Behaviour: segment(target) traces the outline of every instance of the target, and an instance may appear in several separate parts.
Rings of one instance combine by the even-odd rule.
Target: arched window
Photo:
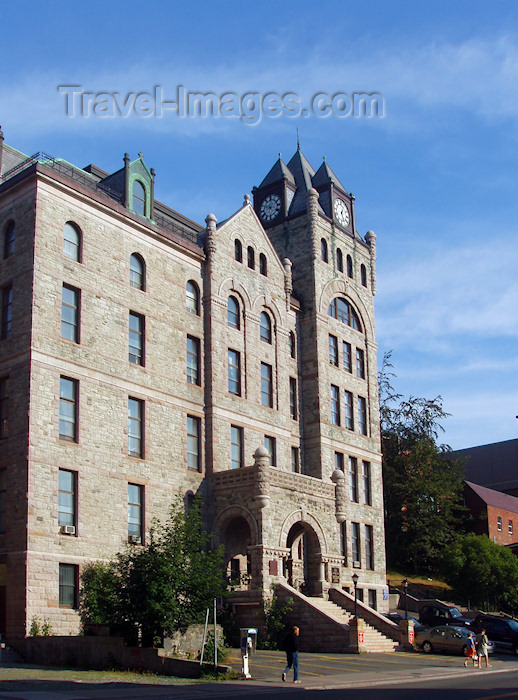
[[[255,253],[254,249],[250,246],[249,245],[247,251],[247,255],[248,267],[251,269],[255,269]]]
[[[193,508],[195,504],[195,494],[190,490],[188,491],[187,491],[184,498],[185,508],[185,513],[188,515]]]
[[[260,254],[259,263],[259,270],[261,275],[266,276],[267,276],[267,261],[266,256],[262,253]]]
[[[81,236],[80,231],[76,225],[71,222],[67,222],[64,227],[63,248],[63,254],[70,259],[81,262]]]
[[[229,326],[238,329],[240,328],[240,312],[239,303],[234,296],[229,296],[227,302],[227,322]]]
[[[260,338],[261,340],[270,344],[272,343],[272,325],[270,316],[266,312],[262,312],[260,316]]]
[[[350,255],[347,255],[346,264],[347,262],[347,276],[352,279],[353,277],[353,263],[352,259]]]
[[[321,256],[322,260],[326,263],[328,262],[328,249],[327,242],[326,240],[322,238],[321,241]]]
[[[133,180],[132,199],[132,208],[135,213],[145,216],[146,214],[146,191],[144,185],[138,180]]]
[[[361,284],[365,287],[367,287],[367,273],[366,268],[364,264],[362,264],[360,269],[361,273]]]
[[[15,222],[11,220],[7,224],[4,230],[4,259],[9,257],[14,254],[15,236]]]
[[[238,262],[242,263],[242,244],[240,240],[239,239],[235,239],[234,246],[234,250],[235,260]]]
[[[341,297],[336,297],[331,303],[328,310],[328,315],[358,331],[362,332],[362,329],[358,314],[351,304],[348,301]]]
[[[337,248],[336,253],[336,263],[337,269],[339,272],[343,272],[343,254],[340,248]]]
[[[296,358],[296,338],[294,333],[290,331],[289,338],[289,345],[290,355],[292,358]]]
[[[189,280],[186,285],[186,310],[191,313],[196,315],[200,315],[200,300],[199,289],[197,285],[193,280]]]
[[[143,258],[139,254],[135,253],[130,256],[130,286],[141,290],[145,290],[145,266]]]

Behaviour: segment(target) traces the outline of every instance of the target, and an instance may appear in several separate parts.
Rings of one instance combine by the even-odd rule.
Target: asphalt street
[[[26,667],[22,664],[0,667],[0,700],[185,700],[238,698],[245,695],[272,700],[285,696],[323,700],[354,699],[363,700],[454,700],[461,696],[469,700],[503,700],[507,698],[518,698],[518,657],[510,655],[495,655],[491,660],[491,669],[464,668],[462,657],[408,653],[350,655],[328,654],[301,654],[301,684],[283,683],[281,677],[284,661],[283,653],[261,651],[253,656],[251,662],[252,680],[242,681],[179,684],[177,679],[160,678],[149,682],[144,676],[140,681],[92,682],[86,672],[82,681],[80,671],[73,672],[74,682],[67,677],[67,671],[42,668],[36,669]],[[240,667],[240,658],[236,649],[228,661],[237,669]]]

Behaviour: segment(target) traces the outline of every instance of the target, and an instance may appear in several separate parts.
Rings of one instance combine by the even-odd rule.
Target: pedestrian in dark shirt
[[[289,670],[293,667],[294,675],[294,683],[301,683],[298,679],[298,663],[299,641],[299,628],[295,625],[292,630],[285,638],[283,642],[283,648],[286,653],[287,661],[287,665],[282,675],[283,682],[286,681]]]

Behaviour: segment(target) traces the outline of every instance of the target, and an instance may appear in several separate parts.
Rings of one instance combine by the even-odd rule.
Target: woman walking
[[[475,643],[475,638],[473,632],[468,632],[467,644],[464,665],[466,668],[468,665],[468,661],[471,659],[473,662],[473,667],[475,667],[477,662],[477,657]]]

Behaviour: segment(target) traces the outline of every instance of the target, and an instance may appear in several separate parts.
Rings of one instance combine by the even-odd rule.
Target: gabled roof
[[[347,191],[324,159],[324,161],[320,167],[317,171],[312,179],[313,186],[316,189],[321,186],[328,183],[332,183],[338,187],[345,193],[347,193]]]
[[[518,498],[513,496],[478,485],[472,482],[466,481],[465,484],[470,488],[488,505],[504,510],[513,512],[518,514]]]
[[[295,186],[295,179],[290,171],[279,155],[279,158],[261,183],[260,187],[275,183],[283,179],[285,179],[293,185]]]

